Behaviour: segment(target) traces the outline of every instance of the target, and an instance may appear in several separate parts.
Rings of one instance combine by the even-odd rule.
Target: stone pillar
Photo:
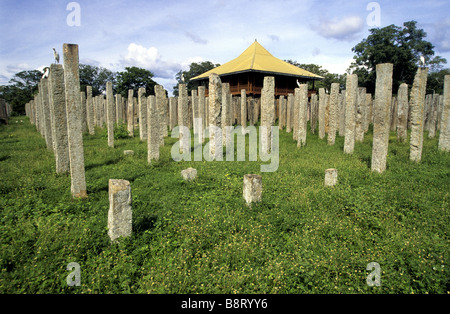
[[[373,124],[373,102],[371,93],[366,93],[366,108],[367,112],[365,126],[365,132],[368,132],[369,128],[370,125]]]
[[[160,140],[161,137],[160,132],[162,131],[160,127],[159,117],[159,111],[156,104],[156,95],[150,95],[147,99],[147,138],[148,160],[148,164],[151,164],[152,160],[159,160]]]
[[[107,121],[108,147],[114,147],[114,129],[115,115],[114,108],[115,106],[113,93],[112,86],[112,82],[106,82],[106,101],[107,105],[106,109]]]
[[[245,176],[244,174],[243,189],[243,196],[247,206],[251,207],[251,203],[261,202],[262,198],[262,178],[260,175],[252,174],[246,174]]]
[[[271,132],[271,128],[273,124],[275,113],[274,101],[275,99],[275,78],[270,76],[271,77],[264,77],[263,87],[261,91],[261,126],[266,128],[266,130],[261,130],[262,135],[261,138],[261,145],[263,153],[271,153],[271,140],[272,136]]]
[[[325,112],[325,134],[328,134],[329,132],[329,116],[330,100],[330,96],[329,94],[325,94],[325,105],[326,103]]]
[[[160,145],[164,147],[164,139],[167,135],[168,137],[167,122],[167,101],[166,92],[163,86],[161,85],[157,85],[153,88],[155,88],[156,103],[160,116],[159,115],[160,130],[161,128],[160,135]]]
[[[109,179],[109,200],[108,223],[108,234],[111,240],[114,241],[121,237],[127,237],[131,235],[132,231],[132,199],[130,182],[126,180]]]
[[[187,88],[186,84],[179,84],[178,108],[178,126],[181,127],[181,126],[188,127],[189,125],[189,118],[188,101],[188,97]],[[190,142],[188,138],[184,136],[182,131],[180,128],[180,152],[184,153],[185,152],[189,151]]]
[[[437,130],[440,130],[440,126],[442,117],[442,112],[444,104],[444,97],[445,96],[441,95],[439,97],[438,111],[437,120]]]
[[[40,80],[40,88],[41,86],[40,93],[43,111],[43,117],[44,133],[43,133],[46,143],[48,149],[53,149],[53,145],[51,125],[51,121],[50,108],[48,90],[48,79],[46,78]],[[79,94],[78,92],[78,96],[79,98]]]
[[[139,130],[140,140],[143,141],[147,139],[147,100],[145,95],[146,91],[146,87],[142,87],[138,89],[138,104],[139,126]]]
[[[331,168],[325,170],[325,179],[324,186],[328,187],[333,186],[335,186],[337,183],[338,176],[337,169]]]
[[[355,113],[355,141],[359,142],[363,142],[364,138],[364,122],[365,112],[366,92],[366,88],[364,87],[360,87],[357,91],[357,103]]]
[[[133,90],[131,89],[128,90],[127,115],[127,126],[128,134],[129,136],[134,137],[134,111],[133,94]]]
[[[282,94],[279,98],[279,119],[278,123],[279,125],[279,129],[282,130],[286,125],[286,101],[283,95]]]
[[[407,116],[409,103],[408,102],[408,86],[405,82],[399,86],[398,95],[397,124],[397,140],[400,142],[407,142]]]
[[[52,107],[53,117],[52,131],[55,149],[56,173],[64,173],[70,171],[69,152],[68,147],[67,124],[65,96],[64,83],[64,70],[62,64],[50,64],[49,83],[49,90],[52,96],[51,107]]]
[[[209,145],[209,149],[210,159],[218,159],[222,158],[222,151],[221,147],[215,147],[222,144],[222,136],[221,131],[216,128],[221,128],[222,118],[222,84],[220,78],[217,74],[213,73],[209,75],[209,139],[210,137]]]
[[[199,131],[201,135],[202,143],[204,142],[203,132],[206,127],[207,123],[206,116],[206,107],[205,90],[205,86],[198,86],[198,99],[199,117],[202,119],[201,130]]]
[[[339,95],[339,136],[344,136],[345,134],[345,117],[346,97],[346,90],[342,90],[340,94]]]
[[[87,123],[89,134],[93,135],[95,134],[94,121],[94,107],[92,93],[92,86],[86,86],[86,107],[87,119]]]
[[[247,124],[247,102],[246,91],[247,90],[243,89],[241,91],[241,119],[240,123],[243,128],[246,128]]]
[[[170,97],[169,100],[169,126],[170,132],[177,124],[177,106],[178,98],[176,97]]]
[[[425,96],[428,68],[418,68],[414,81],[411,92],[411,124],[410,147],[410,160],[412,161],[419,162],[421,159],[423,144],[424,118],[424,106]]]
[[[80,91],[81,105],[82,110],[81,113],[82,131],[82,133],[86,133],[88,131],[87,120],[86,100],[86,94],[84,91]]]
[[[430,119],[428,127],[428,138],[434,138],[435,136],[437,124],[438,107],[439,103],[439,94],[434,93],[432,97],[430,113]]]
[[[334,145],[336,136],[338,120],[338,104],[339,98],[338,100],[339,92],[339,83],[332,83],[331,86],[330,94],[329,111],[329,130],[328,134],[327,143],[330,145]]]
[[[289,93],[287,99],[287,108],[286,127],[286,132],[289,133],[292,131],[293,122],[294,110],[294,95],[291,93]]]
[[[344,153],[352,154],[354,150],[355,138],[355,111],[357,98],[358,78],[356,74],[347,75],[346,84],[346,97],[345,120],[345,132],[344,149]]]
[[[315,134],[316,129],[317,125],[318,101],[318,95],[316,94],[312,94],[311,97],[311,108],[310,121],[310,125],[311,133],[314,134]]]
[[[231,118],[232,114],[231,111],[232,105],[231,103],[232,99],[230,91],[230,84],[228,83],[222,83],[222,113],[221,117],[222,139],[222,145],[226,147],[231,139],[228,133],[226,131],[230,128],[226,128],[230,126],[231,126]]]
[[[441,115],[440,124],[440,132],[438,145],[438,149],[446,152],[450,152],[450,75],[445,75],[444,80],[443,102],[443,106]]]
[[[296,95],[298,92],[299,103],[298,124],[297,147],[301,147],[306,145],[307,131],[307,113],[308,91],[308,84],[300,84],[300,87],[295,89]]]
[[[388,151],[389,136],[390,130],[390,111],[392,92],[392,86],[393,64],[389,63],[385,63],[376,65],[376,75],[375,98],[373,114],[374,114],[374,122],[373,139],[372,152],[371,169],[380,173],[384,172],[386,168],[386,159]]]
[[[326,98],[325,89],[320,87],[319,92],[319,108],[318,112],[319,132],[319,138],[322,139],[325,137],[325,118],[326,102]]]
[[[195,120],[200,118],[199,113],[198,93],[198,91],[196,90],[191,90],[192,111],[193,125],[193,131],[194,137],[197,135],[199,135],[199,131],[200,127],[199,128],[198,121],[200,120]]]
[[[79,78],[79,68],[78,45],[74,44],[63,44],[64,73],[65,95],[69,151],[71,182],[71,191],[74,198],[83,198],[87,197],[84,162],[84,154],[81,117],[80,85]]]

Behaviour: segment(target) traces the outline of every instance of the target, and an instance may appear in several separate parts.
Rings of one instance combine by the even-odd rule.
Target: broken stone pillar
[[[357,74],[347,75],[346,84],[346,91],[345,122],[345,132],[344,149],[344,153],[352,154],[354,150],[355,138],[355,111],[357,99],[358,79]]]
[[[366,88],[364,87],[360,87],[357,91],[357,100],[355,112],[355,141],[358,142],[363,142],[364,138],[364,125],[366,94]]]
[[[308,84],[300,84],[300,87],[295,89],[295,93],[298,94],[299,101],[298,122],[297,147],[301,147],[306,145],[307,130],[307,113],[308,91]]]
[[[408,98],[408,86],[405,82],[399,86],[398,95],[397,119],[397,140],[400,142],[407,142],[407,123],[408,105],[409,107]]]
[[[264,77],[263,87],[261,91],[261,126],[266,128],[266,130],[261,130],[262,135],[261,138],[261,145],[263,153],[271,153],[271,140],[272,136],[271,132],[271,128],[273,124],[275,113],[274,101],[275,99],[275,77]]]
[[[132,150],[125,150],[123,151],[124,155],[131,155],[129,156],[134,155],[134,151]]]
[[[152,160],[159,160],[160,140],[161,136],[160,135],[161,129],[159,119],[160,118],[159,111],[156,104],[156,95],[150,95],[147,99],[147,140],[148,160],[148,164],[151,164]]]
[[[327,141],[328,145],[334,145],[336,136],[338,120],[338,111],[339,83],[332,83],[331,86],[330,94],[329,111],[329,128]]]
[[[424,118],[424,108],[426,85],[427,80],[428,68],[418,68],[413,84],[411,92],[411,101],[410,105],[411,109],[411,124],[410,147],[410,160],[418,163],[421,159],[423,144]]]
[[[197,177],[197,170],[193,168],[188,168],[181,171],[181,174],[184,180],[189,181],[195,180]]]
[[[170,97],[169,100],[169,128],[171,132],[173,129],[177,124],[177,106],[178,98],[176,97]]]
[[[139,130],[140,140],[143,141],[147,139],[147,100],[145,95],[146,91],[146,87],[142,87],[138,89],[138,104],[139,126]]]
[[[438,149],[446,152],[450,152],[450,75],[445,75],[444,80],[443,103],[440,122],[440,132],[438,145]]]
[[[134,93],[133,89],[129,89],[128,91],[127,108],[127,126],[128,134],[130,137],[134,137],[134,110],[133,93]]]
[[[346,96],[346,90],[342,90],[340,94],[339,95],[339,136],[344,136],[345,134],[345,116]]]
[[[86,86],[86,107],[87,119],[87,123],[89,134],[93,135],[95,134],[94,121],[94,107],[92,93],[92,86]]]
[[[132,231],[132,199],[130,182],[126,180],[109,179],[109,200],[108,223],[108,234],[111,240],[114,241],[121,237],[127,237],[131,235]]]
[[[66,105],[65,101],[64,78],[64,70],[62,64],[50,64],[49,83],[49,91],[51,94],[51,104],[53,115],[52,131],[54,144],[54,149],[56,165],[56,173],[64,173],[70,171],[69,152],[68,147],[67,126]]]
[[[189,124],[188,98],[187,88],[186,84],[179,84],[178,108],[178,126],[181,127],[183,126],[188,128]],[[190,137],[185,136],[180,128],[180,152],[184,153],[189,151],[190,143]]]
[[[241,119],[240,123],[243,128],[245,128],[247,125],[247,102],[246,91],[247,90],[243,89],[241,91]]]
[[[83,198],[87,197],[85,176],[84,157],[83,138],[81,120],[81,102],[80,97],[79,64],[78,45],[65,43],[63,46],[64,72],[65,95],[66,109],[68,140],[70,164],[71,186],[71,190],[73,198]]]
[[[251,203],[261,202],[262,198],[262,178],[260,175],[252,174],[246,174],[245,176],[244,174],[243,192],[243,196],[247,206],[251,207]]]
[[[326,98],[325,89],[320,87],[319,92],[319,108],[318,113],[319,133],[319,138],[322,139],[325,137],[325,120],[326,102]]]
[[[114,111],[115,105],[112,87],[112,82],[106,82],[106,101],[107,105],[106,109],[107,121],[108,146],[113,148],[114,146],[114,131],[115,113]]]
[[[222,151],[221,147],[222,143],[222,135],[220,130],[221,126],[222,118],[222,84],[220,78],[217,74],[213,73],[209,75],[209,130],[209,139],[210,137],[209,146],[209,156],[211,160],[216,159],[222,158]]]
[[[325,177],[324,186],[328,187],[330,186],[334,186],[337,184],[338,174],[337,169],[331,168],[325,170]]]
[[[374,115],[373,139],[372,152],[371,169],[380,173],[384,172],[386,168],[386,159],[388,151],[390,128],[390,111],[392,92],[392,88],[393,64],[389,63],[385,63],[376,65],[376,78],[375,95],[373,115]]]

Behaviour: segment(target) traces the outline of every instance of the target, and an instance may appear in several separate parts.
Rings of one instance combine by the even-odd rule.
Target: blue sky
[[[267,0],[158,1],[120,1],[116,0],[104,1],[86,0],[74,1],[79,7],[79,11],[68,5],[73,1],[51,0],[32,1],[10,0],[0,0],[0,84],[6,84],[14,73],[24,70],[41,69],[53,62],[52,47],[61,52],[63,43],[75,43],[79,45],[80,63],[102,66],[114,71],[121,71],[126,66],[138,66],[151,70],[155,75],[154,79],[170,91],[175,83],[175,74],[181,69],[186,70],[191,62],[208,61],[222,64],[238,56],[256,39],[272,54],[281,59],[290,59],[302,63],[316,63],[333,73],[344,73],[353,58],[352,47],[369,35],[370,23],[367,19],[373,11],[367,8],[372,1],[379,7],[380,28],[391,24],[400,26],[406,21],[415,20],[428,34],[427,38],[435,47],[436,54],[450,60],[450,0],[383,0],[379,1],[349,0],[283,0],[279,1]],[[74,16],[75,12],[79,12],[79,25],[72,26],[74,19],[67,19]]]

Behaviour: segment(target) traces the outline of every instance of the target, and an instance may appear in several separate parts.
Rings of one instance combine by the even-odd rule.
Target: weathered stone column
[[[169,126],[170,132],[177,124],[177,106],[178,98],[176,97],[170,97],[169,100]]]
[[[294,95],[291,93],[289,93],[287,99],[287,108],[286,127],[286,132],[289,133],[292,131],[293,124],[294,108]]]
[[[86,106],[87,118],[87,122],[89,134],[93,135],[95,134],[94,121],[94,107],[92,93],[92,86],[86,86]]]
[[[325,89],[320,87],[319,92],[319,108],[318,112],[319,132],[319,138],[322,139],[325,137],[325,118],[326,102],[326,98]]]
[[[251,203],[261,202],[262,198],[262,178],[260,175],[252,174],[246,174],[245,176],[244,174],[243,192],[243,196],[247,206],[251,207]]]
[[[153,88],[155,88],[156,103],[160,116],[159,115],[160,129],[161,127],[160,136],[160,145],[164,147],[164,139],[167,135],[168,137],[167,122],[167,101],[166,92],[163,86],[161,85],[157,85]]]
[[[240,123],[243,128],[246,128],[247,124],[247,102],[246,91],[245,89],[241,89],[241,119]]]
[[[222,144],[222,132],[216,128],[221,128],[222,118],[222,84],[220,78],[217,74],[213,73],[209,75],[209,137],[210,139],[209,143],[209,147],[210,159],[218,159],[222,158],[222,151],[221,147],[215,147]]]
[[[432,97],[430,113],[430,119],[428,127],[428,138],[434,138],[436,133],[437,121],[438,110],[439,100],[439,94],[434,93]]]
[[[64,78],[64,70],[62,64],[50,64],[49,83],[49,91],[51,94],[51,104],[53,115],[52,131],[55,149],[56,173],[64,173],[70,171],[69,152],[68,147],[67,126],[66,105],[65,101]]]
[[[369,126],[373,124],[373,103],[372,94],[370,93],[366,93],[366,102],[367,114],[365,128],[365,132],[368,132],[369,128]]]
[[[442,113],[444,105],[444,95],[440,95],[439,98],[438,110],[437,121],[437,130],[440,130],[440,126],[442,117]]]
[[[315,134],[316,129],[317,125],[318,105],[318,95],[316,94],[312,94],[311,97],[311,108],[310,121],[310,125],[311,133],[314,134]]]
[[[445,75],[444,80],[443,102],[443,106],[441,115],[440,124],[440,132],[438,145],[438,149],[446,152],[450,152],[450,75]]]
[[[374,111],[373,109],[374,118],[373,139],[372,152],[371,169],[380,173],[384,172],[386,168],[386,159],[388,150],[390,127],[390,111],[392,92],[393,63],[385,63],[376,65],[376,83],[375,90]]]
[[[159,111],[156,104],[156,95],[150,95],[147,99],[147,138],[148,160],[148,164],[151,164],[152,160],[159,160],[160,140],[161,137],[160,132],[162,131],[160,127],[159,116]]]
[[[363,142],[364,138],[364,123],[366,100],[366,88],[364,87],[360,87],[357,91],[357,103],[355,113],[355,141],[359,142]]]
[[[421,159],[423,144],[424,118],[424,106],[425,96],[428,68],[418,68],[414,81],[411,92],[411,124],[410,147],[410,160],[412,161],[419,162]]]
[[[201,129],[200,128],[199,132],[201,135],[201,143],[205,142],[204,141],[204,139],[203,132],[207,125],[206,114],[206,107],[205,90],[205,86],[198,86],[198,102],[199,112],[199,116],[202,120]]]
[[[340,94],[339,95],[339,136],[345,136],[345,117],[346,97],[346,90],[342,90]]]
[[[107,126],[108,142],[108,146],[110,147],[114,147],[114,129],[115,115],[114,108],[115,106],[113,93],[112,86],[112,82],[106,82],[106,101],[107,105],[106,109],[107,119]]]
[[[346,84],[346,91],[345,122],[345,132],[344,149],[344,153],[352,154],[354,150],[355,138],[355,113],[357,97],[358,79],[357,74],[347,75]]]
[[[51,125],[51,121],[50,108],[48,90],[48,79],[46,78],[40,80],[40,88],[41,86],[40,92],[41,100],[43,111],[43,127],[44,125],[43,133],[46,143],[48,149],[53,149],[53,143]]]
[[[188,97],[187,88],[186,84],[179,84],[178,108],[178,126],[181,127],[181,126],[188,127],[189,125],[189,118],[188,101]],[[185,137],[181,129],[180,130],[180,152],[184,153],[189,151],[190,143],[189,138]]]
[[[86,133],[88,131],[87,120],[86,101],[86,94],[84,91],[80,91],[81,105],[82,110],[81,115],[82,129],[82,133]]]
[[[271,153],[271,140],[272,136],[271,132],[271,128],[273,124],[275,113],[274,101],[275,97],[275,77],[264,77],[263,87],[261,91],[261,126],[266,127],[266,131],[260,131],[262,135],[261,137],[262,153]]]
[[[108,223],[108,234],[111,240],[114,241],[121,237],[127,237],[131,235],[132,231],[132,199],[130,182],[126,180],[109,179],[109,200]]]
[[[295,89],[295,92],[298,93],[299,101],[298,124],[297,147],[301,147],[306,145],[307,131],[307,113],[308,91],[308,84],[300,84],[300,87]]]
[[[119,94],[115,94],[115,111],[116,115],[115,120],[117,124],[120,124],[122,119],[122,110],[121,106],[122,104],[121,95]]]
[[[221,117],[222,121],[221,120],[222,136],[222,144],[223,146],[227,146],[231,139],[230,134],[227,133],[228,128],[227,127],[231,126],[231,110],[232,106],[231,101],[230,84],[228,83],[222,83],[222,113]]]
[[[283,95],[282,94],[279,98],[279,119],[278,123],[279,125],[279,129],[282,130],[286,125],[286,101]]]
[[[407,142],[407,123],[408,105],[409,107],[408,98],[408,86],[405,82],[399,86],[398,95],[398,100],[397,121],[398,119],[397,126],[397,140],[400,142]]]
[[[64,72],[65,96],[68,134],[69,155],[70,161],[71,187],[71,191],[74,198],[83,198],[87,197],[84,162],[84,154],[81,119],[81,110],[79,72],[78,44],[65,44],[63,46]]]
[[[199,131],[201,128],[198,122],[201,120],[196,120],[200,118],[199,113],[198,90],[191,90],[192,111],[192,112],[193,124],[193,131],[194,137],[199,136]]]
[[[127,125],[128,135],[132,137],[134,137],[134,110],[133,95],[134,91],[131,89],[128,90],[127,109]]]
[[[337,184],[338,174],[337,169],[331,168],[325,170],[325,177],[324,186],[328,187],[333,186],[334,186]]]
[[[146,87],[142,87],[138,89],[138,106],[139,124],[139,128],[140,140],[143,141],[147,139],[147,100],[145,95],[146,91]]]
[[[330,94],[329,111],[329,128],[327,142],[330,145],[334,145],[336,136],[338,120],[338,104],[339,98],[338,100],[339,92],[339,83],[332,83],[331,86]]]

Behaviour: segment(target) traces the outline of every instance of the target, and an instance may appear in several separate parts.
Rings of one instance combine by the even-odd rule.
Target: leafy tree
[[[391,25],[381,28],[374,28],[369,30],[371,34],[351,49],[355,54],[354,61],[346,72],[352,72],[358,74],[359,85],[367,88],[367,91],[373,93],[375,88],[376,74],[376,65],[383,63],[393,63],[393,91],[398,90],[399,85],[404,82],[412,85],[412,83],[420,61],[420,56],[424,56],[427,64],[433,69],[439,70],[442,64],[446,64],[447,60],[439,56],[434,56],[434,46],[429,42],[425,40],[427,33],[423,30],[417,28],[416,21],[403,22],[403,27]]]
[[[180,70],[176,75],[177,85],[173,87],[173,95],[178,97],[178,90],[179,92],[178,84],[183,83],[182,78],[183,74],[185,82],[187,84],[187,88],[189,95],[192,90],[197,89],[199,83],[195,82],[191,82],[190,79],[197,76],[202,74],[216,67],[220,66],[220,64],[214,64],[208,60],[203,62],[195,63],[191,63],[188,71],[184,71]]]
[[[443,94],[443,89],[444,79],[445,75],[450,75],[450,69],[446,68],[439,71],[435,71],[430,73],[428,76],[426,93],[429,94],[437,93],[439,94]]]
[[[86,91],[86,86],[92,86],[92,90],[93,96],[99,95],[106,90],[106,82],[110,81],[113,82],[113,87],[116,80],[116,73],[113,72],[105,68],[96,66],[83,64],[79,64],[80,86],[80,91]]]
[[[21,114],[25,114],[25,104],[33,99],[34,95],[38,90],[38,84],[43,74],[40,70],[32,70],[30,71],[22,71],[15,74],[10,80],[8,85],[0,86],[0,98],[2,98],[12,105],[13,112]]]
[[[146,88],[146,95],[154,94],[154,86],[158,84],[152,79],[154,75],[151,71],[133,66],[134,67],[125,67],[125,71],[117,73],[117,78],[116,76],[117,83],[116,88],[116,92],[121,94],[124,97],[128,97],[128,90],[132,88],[136,96],[139,88],[144,87]]]
[[[296,66],[300,68],[323,77],[325,78],[322,80],[316,80],[314,83],[314,89],[324,88],[329,92],[331,88],[331,83],[339,83],[341,89],[345,88],[345,75],[341,75],[332,73],[322,67],[322,66],[314,64],[301,64],[295,61],[291,60],[283,60],[286,62]],[[310,80],[308,83],[308,88],[311,89],[313,88],[313,84]]]

